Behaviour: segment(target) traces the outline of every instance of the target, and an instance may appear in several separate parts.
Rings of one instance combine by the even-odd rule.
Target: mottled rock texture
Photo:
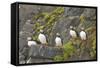
[[[34,47],[36,46],[26,49],[28,53],[26,54],[29,56],[36,56],[41,57],[43,52],[44,54],[42,55],[46,58],[54,57],[58,52],[59,55],[61,51],[57,50],[56,52],[55,43],[54,39],[55,41],[56,34],[57,32],[61,34],[61,39],[62,37],[63,41],[64,46],[67,42],[71,41],[70,38],[69,32],[69,28],[70,26],[74,26],[77,32],[79,33],[81,27],[84,27],[88,37],[86,47],[87,45],[90,51],[87,55],[87,52],[82,52],[82,56],[85,56],[80,58],[83,60],[86,58],[86,59],[90,59],[92,58],[88,55],[94,54],[93,47],[96,47],[96,12],[95,8],[86,8],[70,7],[63,7],[51,6],[29,5],[20,5],[19,12],[19,50],[22,54],[23,49],[27,46],[27,37],[29,37],[29,36],[33,38],[33,40],[38,40],[37,38],[40,30],[43,29],[44,31],[44,33],[47,37],[48,43],[48,47],[40,49],[41,50],[39,53],[39,47],[38,46]],[[75,55],[66,60],[74,61],[75,60],[79,60],[79,58]],[[74,44],[79,45],[83,45],[85,44],[81,42],[81,40],[78,40],[79,42]],[[23,56],[20,56],[20,60],[24,60],[25,59],[25,55],[21,55]],[[38,63],[40,59],[37,59],[37,60],[33,58],[34,62]],[[41,63],[42,62],[45,60],[41,59]],[[50,60],[50,62],[52,61],[54,60]],[[38,45],[42,46],[41,44]],[[49,60],[48,58],[47,63]],[[81,43],[79,43],[80,41]],[[93,50],[93,54],[92,52]],[[93,59],[95,59],[94,57]]]

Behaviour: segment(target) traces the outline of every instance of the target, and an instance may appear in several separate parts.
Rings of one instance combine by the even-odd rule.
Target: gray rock
[[[51,58],[51,60],[54,56],[58,55],[62,55],[63,54],[63,50],[60,48],[61,49],[53,47],[48,47],[47,45],[47,47],[42,45],[38,45],[36,46],[31,46],[29,53],[29,57],[30,56],[37,58]]]
[[[52,62],[54,60],[50,59],[54,57],[54,56],[63,54],[62,51],[62,49],[59,49],[54,47],[55,45],[55,40],[56,34],[57,32],[61,34],[61,38],[63,39],[64,44],[68,42],[70,38],[69,31],[69,27],[72,26],[76,27],[76,29],[79,33],[81,27],[85,27],[85,29],[89,28],[90,27],[95,26],[96,21],[94,20],[96,19],[93,20],[94,17],[96,17],[96,13],[95,9],[84,8],[70,7],[64,7],[65,10],[63,14],[62,12],[61,18],[57,19],[56,22],[58,22],[51,27],[50,28],[46,27],[44,31],[46,31],[44,32],[47,37],[49,45],[48,47],[40,47],[43,45],[39,44],[36,46],[32,46],[32,47],[27,49],[23,48],[27,45],[27,40],[26,42],[27,37],[31,37],[34,33],[34,35],[38,35],[39,32],[34,32],[33,29],[33,25],[37,23],[35,22],[39,22],[41,26],[42,25],[44,25],[48,22],[43,21],[43,17],[38,18],[40,19],[34,20],[33,21],[33,17],[43,12],[44,13],[53,12],[51,11],[55,10],[56,6],[55,7],[49,6],[48,7],[46,6],[26,5],[20,5],[19,12],[19,48],[20,52],[24,54],[25,56],[26,54],[25,58],[29,58],[31,55],[31,60],[28,62],[31,63],[48,62]],[[80,60],[77,56],[73,56],[68,59],[70,61],[76,60]],[[81,23],[80,21],[80,17],[82,14],[85,18],[85,22]],[[52,28],[52,33],[50,35],[46,35],[50,33],[46,33],[47,30],[49,29]],[[89,59],[87,54],[81,54],[86,56],[84,57],[86,58],[82,57],[81,59]],[[24,61],[21,60],[20,63],[24,63],[25,59]],[[21,59],[23,56],[20,56]],[[50,47],[51,46],[53,47]]]
[[[63,15],[68,16],[80,16],[84,10],[84,8],[80,8],[70,7],[65,7],[65,14]]]
[[[91,18],[95,16],[96,14],[96,10],[95,9],[85,8],[84,12],[81,14],[87,18]]]
[[[20,52],[27,43],[27,41],[21,38],[19,38],[19,50]]]

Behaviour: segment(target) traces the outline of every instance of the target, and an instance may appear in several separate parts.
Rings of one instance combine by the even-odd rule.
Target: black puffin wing
[[[75,30],[77,37],[79,37],[79,35],[78,31]]]
[[[47,44],[48,42],[48,38],[47,40],[48,36],[46,35],[45,34],[46,40]]]
[[[85,31],[86,35],[86,39],[88,39],[88,35],[87,37],[88,32]]]
[[[39,44],[40,44],[42,43],[38,40],[35,41]]]
[[[63,39],[61,37],[61,42],[63,46]]]

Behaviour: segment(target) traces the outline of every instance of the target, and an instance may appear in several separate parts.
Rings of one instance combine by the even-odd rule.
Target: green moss
[[[32,36],[33,41],[34,40],[39,40],[37,39],[38,37],[36,35],[34,36]]]
[[[63,48],[64,48],[64,53],[65,53],[69,56],[70,56],[74,53],[75,49],[73,45],[71,44],[73,43],[69,41],[67,44],[65,44]]]
[[[54,61],[62,61],[63,59],[63,57],[61,56],[55,56],[54,59]]]
[[[95,37],[92,43],[92,51],[90,53],[91,57],[94,58],[96,57],[96,39]]]
[[[57,7],[55,11],[54,9],[54,12],[51,14],[62,14],[60,13],[64,12],[64,8],[60,7]]]
[[[37,14],[39,15],[34,16],[33,20],[38,20],[40,17],[42,22],[43,21],[45,24],[41,25],[40,23],[36,21],[34,25],[33,24],[33,29],[35,32],[37,36],[37,34],[41,29],[43,30],[47,30],[45,32],[48,34],[46,35],[51,35],[50,34],[52,30],[53,26],[55,23],[60,17],[58,16],[61,16],[64,12],[64,8],[62,7],[57,7],[56,9],[51,12],[44,12]],[[50,37],[51,36],[49,36],[49,37]]]
[[[66,53],[64,53],[63,58],[65,60],[67,60],[70,56]]]
[[[92,47],[95,51],[96,47],[96,39],[94,39],[92,45],[93,43],[93,47]]]
[[[96,30],[95,26],[92,26],[88,28],[85,30],[89,33],[87,34],[90,34],[88,37],[89,40],[87,40],[88,42],[88,46],[90,46],[89,50],[90,48],[90,55],[92,58],[96,58]]]
[[[85,19],[85,18],[82,14],[80,17],[80,22],[83,23],[84,23]]]
[[[66,60],[71,56],[74,54],[75,50],[76,50],[72,44],[73,43],[69,41],[69,42],[63,45],[63,52],[64,50],[63,55],[59,56],[55,56],[54,59],[55,60],[57,60],[58,62],[58,60],[62,61]],[[59,57],[60,57],[60,58],[59,59]],[[55,58],[56,58],[57,59],[55,59]]]

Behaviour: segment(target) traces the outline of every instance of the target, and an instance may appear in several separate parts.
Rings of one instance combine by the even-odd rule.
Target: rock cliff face
[[[76,43],[72,45],[80,45],[80,46],[85,44],[89,50],[89,53],[87,54],[85,53],[88,53],[83,50],[85,52],[81,54],[85,56],[83,57],[80,58],[84,60],[84,57],[85,57],[90,60],[91,58],[94,59],[96,58],[96,49],[95,51],[96,45],[96,10],[93,8],[86,8],[70,7],[63,7],[51,6],[29,5],[20,5],[19,12],[19,21],[20,19],[19,26],[19,48],[20,52],[22,52],[24,47],[27,45],[27,41],[26,40],[28,36],[29,38],[29,36],[33,38],[33,40],[38,40],[37,38],[40,30],[42,29],[47,37],[48,42],[48,46],[53,47],[51,48],[52,50],[55,45],[55,40],[54,42],[56,35],[57,32],[60,33],[63,40],[64,44],[63,46],[67,44],[70,40],[73,44],[74,42]],[[82,27],[84,27],[87,34],[88,40],[87,38],[86,44],[79,39],[75,41],[71,41],[70,36],[69,33],[69,27],[73,25],[78,33],[82,30],[79,29]],[[71,61],[72,61],[80,59],[76,56],[74,55],[70,57],[71,58],[66,59],[66,61],[72,59]],[[49,50],[48,47],[46,51]],[[38,48],[37,50],[39,50]],[[34,51],[34,48],[33,49]],[[74,58],[75,57],[77,58]]]

